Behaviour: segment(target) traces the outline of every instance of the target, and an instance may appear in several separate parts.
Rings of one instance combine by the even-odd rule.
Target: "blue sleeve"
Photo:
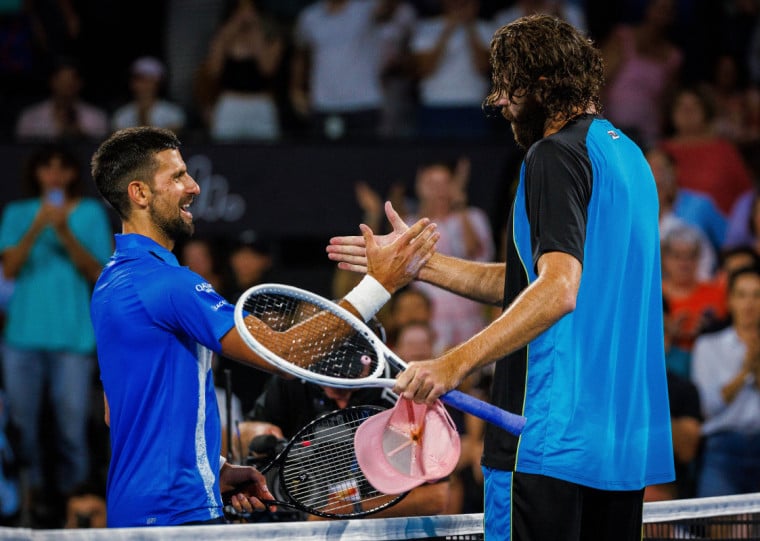
[[[170,267],[162,271],[162,279],[154,279],[153,284],[143,292],[143,301],[157,324],[161,325],[182,337],[187,337],[217,353],[221,353],[220,339],[234,326],[234,307],[220,295],[200,276],[184,267]]]

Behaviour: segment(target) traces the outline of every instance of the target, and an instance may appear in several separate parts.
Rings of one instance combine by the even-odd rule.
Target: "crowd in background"
[[[603,95],[604,115],[639,143],[651,166],[659,191],[666,348],[678,480],[672,485],[648,488],[648,500],[760,491],[760,0],[689,1],[433,0],[195,0],[133,1],[20,0],[0,3],[0,135],[6,142],[48,142],[30,155],[26,199],[4,207],[0,235],[5,281],[1,284],[6,316],[3,362],[4,392],[0,397],[0,515],[8,523],[38,527],[100,525],[108,447],[91,341],[86,331],[55,327],[56,322],[23,324],[40,313],[31,306],[52,304],[69,307],[50,315],[60,322],[63,313],[79,324],[77,299],[62,298],[61,279],[85,292],[110,251],[95,233],[110,231],[99,203],[81,196],[82,168],[60,143],[100,139],[118,128],[148,124],[170,128],[190,141],[272,143],[293,138],[343,140],[358,138],[509,138],[506,121],[481,107],[489,88],[488,45],[494,29],[532,11],[551,11],[589,34],[603,51],[607,82]],[[355,191],[366,222],[382,230],[382,199],[390,197],[408,222],[425,215],[440,224],[440,251],[467,259],[500,260],[501,231],[492,231],[482,211],[467,204],[468,158],[451,156],[459,161],[419,164],[412,194],[378,194],[359,182]],[[432,288],[414,286],[397,295],[379,317],[391,343],[409,360],[428,358],[468,338],[496,315],[487,307],[457,301]],[[178,257],[233,302],[246,288],[271,278],[275,246],[249,232],[234,239],[197,238],[177,248]],[[459,418],[464,453],[459,467],[448,483],[449,499],[436,512],[477,512],[480,501],[478,460],[482,427],[473,419]],[[259,420],[256,406],[269,381],[263,374],[221,358],[216,361],[219,387],[229,369],[237,405],[224,425]],[[337,272],[333,294],[341,298],[356,277]],[[487,393],[488,371],[467,383],[470,393]],[[29,361],[37,365],[39,389],[24,382]],[[79,371],[61,375],[52,361],[64,357]],[[56,261],[55,275],[26,261]],[[61,203],[48,198],[52,186],[66,190]],[[74,380],[90,384],[82,391],[56,384]],[[55,433],[38,430],[50,418],[57,423]],[[88,415],[71,398],[89,398]],[[244,460],[248,443],[237,442],[238,460]],[[330,405],[348,400],[323,391]],[[56,280],[39,288],[39,275]],[[19,354],[33,350],[32,362]]]

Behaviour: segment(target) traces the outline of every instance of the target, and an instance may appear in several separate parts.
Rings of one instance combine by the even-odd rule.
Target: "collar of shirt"
[[[171,265],[180,267],[179,263],[175,255],[152,239],[143,235],[131,233],[132,234],[115,234],[115,255],[117,258],[133,256],[133,255],[144,256],[146,252]]]

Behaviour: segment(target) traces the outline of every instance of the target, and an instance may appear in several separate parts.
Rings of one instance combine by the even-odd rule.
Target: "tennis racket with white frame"
[[[376,387],[392,388],[396,380],[384,377],[389,358],[399,367],[407,367],[406,363],[388,348],[364,322],[337,304],[316,294],[296,287],[280,284],[261,284],[248,289],[236,302],[234,313],[235,325],[244,342],[257,354],[272,365],[291,375],[319,385],[341,388]],[[485,420],[515,435],[520,435],[526,421],[525,417],[504,410],[459,391],[452,390],[440,397],[442,401],[460,410]]]

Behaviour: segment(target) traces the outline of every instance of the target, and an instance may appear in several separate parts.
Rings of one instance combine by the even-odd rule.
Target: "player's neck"
[[[596,114],[596,107],[592,104],[587,105],[589,106],[576,108],[569,116],[557,116],[547,121],[544,133],[544,137],[547,137],[559,131],[570,122],[585,114]]]
[[[174,240],[168,237],[150,222],[146,223],[140,220],[132,219],[122,221],[122,234],[138,234],[149,238],[170,251],[174,248],[175,244]]]

